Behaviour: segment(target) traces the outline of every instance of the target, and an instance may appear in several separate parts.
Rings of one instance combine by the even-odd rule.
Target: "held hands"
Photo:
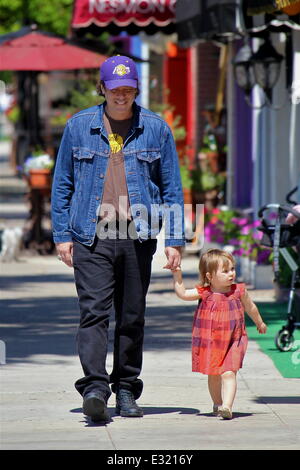
[[[261,322],[258,326],[257,324],[257,329],[260,334],[265,334],[267,330],[267,327],[265,323],[263,322]]]
[[[72,267],[73,267],[73,242],[66,242],[64,243],[58,243],[56,244],[56,248],[58,256],[58,259],[64,262],[67,266]]]
[[[176,271],[174,270],[180,269],[181,257],[182,256],[181,251],[181,247],[172,247],[170,246],[165,248],[165,252],[167,259],[167,264],[162,268],[166,269],[170,269],[172,271]]]

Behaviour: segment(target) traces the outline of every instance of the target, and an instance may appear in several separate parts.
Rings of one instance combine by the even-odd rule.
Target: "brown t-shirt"
[[[128,192],[127,187],[124,164],[123,144],[130,129],[132,122],[132,118],[124,120],[114,120],[105,113],[104,114],[104,123],[108,136],[110,147],[110,152],[108,166],[104,185],[102,201],[100,212],[100,218],[104,218],[108,221],[116,219],[119,220],[124,220],[131,219],[129,212]],[[106,212],[104,204],[109,204],[113,206],[115,210],[115,217],[111,217],[111,212]]]

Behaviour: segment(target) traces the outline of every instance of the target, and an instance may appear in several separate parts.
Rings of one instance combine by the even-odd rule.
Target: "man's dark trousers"
[[[111,393],[109,383],[112,383],[112,389],[115,393],[118,388],[125,388],[131,390],[136,400],[141,395],[143,386],[142,380],[138,378],[141,371],[142,363],[144,330],[145,300],[151,276],[151,262],[156,249],[157,239],[144,241],[129,239],[97,239],[91,248],[74,240],[73,259],[75,280],[79,301],[81,318],[77,336],[78,352],[85,377],[76,381],[75,386],[79,393],[83,396],[91,391],[100,391],[107,401]],[[113,369],[109,377],[106,368],[106,360],[108,345],[108,335],[109,317],[114,304],[116,326],[115,327]]]

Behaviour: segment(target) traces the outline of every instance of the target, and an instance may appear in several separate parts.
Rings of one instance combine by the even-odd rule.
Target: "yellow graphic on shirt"
[[[117,153],[121,151],[123,146],[123,138],[118,134],[113,133],[108,135],[109,144],[110,144],[111,153],[113,154]]]

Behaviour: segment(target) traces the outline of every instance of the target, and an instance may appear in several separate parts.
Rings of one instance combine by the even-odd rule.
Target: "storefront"
[[[300,1],[284,2],[291,5],[287,9],[271,11],[271,5],[277,2],[231,1],[190,2],[183,0],[177,0],[176,9],[179,44],[201,48],[204,43],[225,44],[228,49],[226,81],[226,93],[224,102],[227,112],[227,186],[226,201],[229,206],[252,209],[256,215],[258,208],[267,203],[284,201],[286,193],[300,181],[299,134],[296,130],[299,125],[300,116],[299,95],[299,83]],[[282,56],[278,78],[270,89],[263,90],[256,82],[252,83],[246,94],[237,84],[233,62],[239,49],[246,43],[250,46],[252,56],[246,66],[253,65],[253,54],[259,50],[263,44],[269,42],[277,54]],[[264,56],[266,65],[269,58]]]
[[[213,106],[218,117],[225,116],[227,152],[226,161],[226,193],[224,202],[233,207],[252,208],[256,211],[262,205],[270,201],[283,200],[286,192],[299,180],[298,135],[296,130],[299,120],[299,107],[291,97],[291,88],[299,79],[296,65],[299,58],[300,15],[294,10],[298,2],[290,1],[293,11],[271,11],[271,2],[266,2],[258,8],[256,1],[228,0],[219,1],[159,0],[75,0],[72,24],[73,31],[79,36],[91,31],[106,31],[112,34],[118,34],[122,31],[131,34],[143,33],[133,40],[128,52],[140,56],[143,61],[140,71],[143,82],[142,105],[149,106],[149,96],[145,96],[153,84],[161,79],[163,83],[163,100],[171,105],[168,117],[170,123],[180,115],[182,125],[186,130],[186,138],[179,146],[190,162],[194,164],[201,148],[204,128],[206,124],[204,117],[209,106]],[[268,36],[273,47],[283,56],[279,77],[271,92],[274,105],[263,106],[265,95],[256,83],[251,89],[248,103],[245,99],[244,91],[238,87],[232,63],[246,38],[254,53]],[[177,32],[177,39],[169,41],[160,56],[162,65],[161,78],[151,73],[151,39],[144,41],[140,38],[146,35],[154,40],[158,31],[168,39],[170,33]]]

